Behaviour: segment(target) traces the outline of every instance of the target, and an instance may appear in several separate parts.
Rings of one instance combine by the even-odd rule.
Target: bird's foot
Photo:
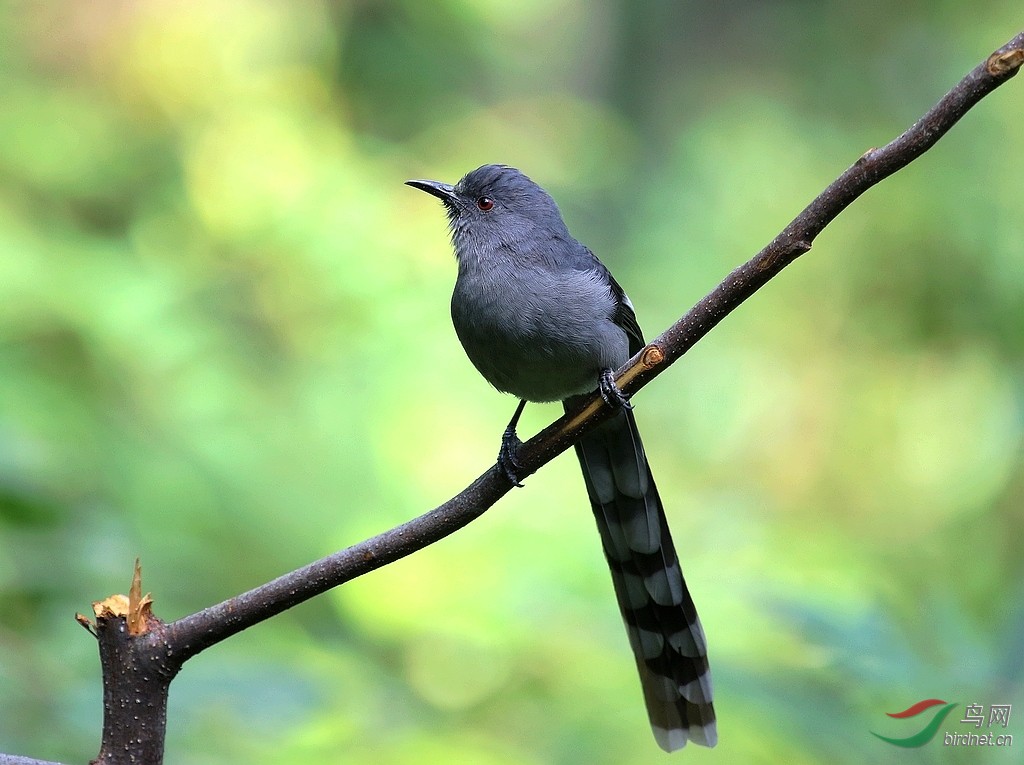
[[[619,387],[615,381],[613,369],[604,369],[601,373],[599,383],[599,391],[602,398],[607,405],[614,409],[632,409],[633,407],[628,398]]]
[[[500,449],[497,460],[497,464],[504,474],[515,487],[522,487],[521,479],[526,475],[524,468],[517,458],[518,452],[523,442],[518,438],[516,430],[520,418],[527,402],[524,398],[519,403],[513,416],[503,434]]]
[[[517,458],[518,452],[523,443],[519,438],[514,427],[510,424],[503,433],[497,463],[499,467],[514,487],[523,487],[521,480],[524,475],[524,468]]]

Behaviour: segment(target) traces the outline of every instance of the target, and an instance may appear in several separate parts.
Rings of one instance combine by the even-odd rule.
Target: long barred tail
[[[660,500],[642,445],[632,411],[624,408],[617,416],[588,434],[575,446],[610,568],[618,601],[635,658],[654,736],[662,749],[672,752],[690,741],[709,747],[718,743],[712,689],[705,637],[684,580]]]

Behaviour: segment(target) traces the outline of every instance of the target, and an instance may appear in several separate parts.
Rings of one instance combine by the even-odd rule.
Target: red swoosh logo
[[[934,706],[946,704],[947,702],[937,699],[927,699],[916,703],[902,712],[894,713],[885,713],[890,717],[902,719],[912,717],[917,715],[929,708]]]

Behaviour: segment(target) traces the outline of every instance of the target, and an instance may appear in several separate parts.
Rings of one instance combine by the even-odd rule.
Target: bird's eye
[[[479,209],[484,212],[488,211],[492,209],[494,205],[494,200],[486,196],[482,196],[476,199],[476,203]]]

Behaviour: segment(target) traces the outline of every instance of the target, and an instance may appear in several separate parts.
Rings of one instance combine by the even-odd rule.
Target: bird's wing
[[[612,275],[608,272],[611,288],[616,300],[616,308],[612,320],[626,332],[629,338],[629,351],[632,356],[642,349],[645,343],[633,306],[625,292]]]
[[[625,331],[629,339],[629,351],[631,356],[639,352],[645,344],[642,332],[635,315],[634,307],[623,289],[605,265],[584,245],[580,244],[575,252],[573,267],[578,270],[585,271],[598,272],[607,284],[612,293],[615,303],[615,307],[611,319],[614,323]]]

